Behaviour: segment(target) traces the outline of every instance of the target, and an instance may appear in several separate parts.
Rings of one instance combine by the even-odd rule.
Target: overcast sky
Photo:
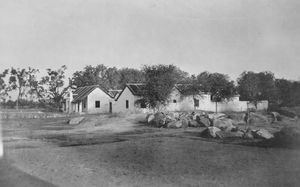
[[[50,68],[57,68],[64,64],[68,66],[68,76],[76,70],[80,70],[86,65],[104,64],[108,66],[140,68],[144,64],[173,64],[192,74],[197,74],[203,71],[217,72],[229,74],[233,80],[244,70],[261,71],[269,70],[275,73],[276,77],[289,79],[300,80],[300,0],[294,0],[177,0],[46,0],[0,0],[0,70],[13,66],[18,67],[30,66],[41,69]]]

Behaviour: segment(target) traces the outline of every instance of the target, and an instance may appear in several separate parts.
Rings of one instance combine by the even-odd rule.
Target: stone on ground
[[[199,117],[201,116],[197,116],[197,117],[196,121],[201,125],[199,126],[205,127],[209,127],[211,124],[210,120],[207,118],[203,116]]]
[[[241,138],[243,137],[244,133],[240,131],[233,132],[225,131],[219,131],[217,132],[216,133],[216,137],[220,139],[231,138]]]
[[[155,117],[153,114],[151,114],[147,116],[147,120],[148,124],[152,123],[154,121]]]
[[[265,139],[269,139],[274,138],[274,135],[272,134],[268,131],[264,129],[258,129],[260,130],[252,131],[253,133],[254,138]]]
[[[231,131],[237,128],[233,125],[233,121],[232,120],[227,118],[222,118],[224,119],[216,119],[213,121],[213,125],[224,131]]]
[[[178,120],[179,118],[179,113],[175,112],[169,112],[167,115],[167,117],[173,121],[174,120]]]
[[[167,127],[170,128],[181,128],[182,126],[182,122],[180,121],[173,121],[169,123],[168,123]]]
[[[255,113],[251,112],[249,118],[249,123],[252,124],[266,123],[270,123],[269,122],[268,118],[264,115],[263,114]]]
[[[188,126],[191,127],[200,127],[200,125],[197,121],[191,120],[190,119]]]
[[[183,118],[182,121],[182,126],[183,128],[187,128],[189,124],[189,120],[185,118]]]
[[[272,119],[272,123],[275,122],[280,121],[281,120],[281,116],[280,115],[278,112],[271,112]]]
[[[154,124],[155,126],[161,128],[159,127],[164,127],[166,124],[166,116],[165,114],[161,112],[158,112],[154,114],[155,119],[154,120],[155,123]]]
[[[226,116],[226,114],[222,113],[211,113],[213,114],[208,114],[208,118],[212,120],[221,118],[225,118]]]
[[[216,138],[217,135],[215,134],[220,131],[221,131],[219,128],[215,127],[207,127],[201,134],[202,137]]]
[[[253,139],[254,138],[251,130],[249,129],[248,129],[244,132],[243,137],[243,138],[248,139]]]
[[[77,117],[70,119],[69,124],[72,125],[76,125],[80,123],[84,118],[85,117]]]

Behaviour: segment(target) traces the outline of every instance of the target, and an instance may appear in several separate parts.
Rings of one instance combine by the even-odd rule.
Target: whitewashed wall
[[[216,103],[211,101],[211,96],[208,94],[204,94],[200,96],[197,96],[194,98],[199,99],[199,107],[194,108],[194,100],[193,96],[181,97],[181,96],[180,92],[176,89],[174,89],[170,96],[169,103],[166,107],[166,110],[171,111],[190,111],[195,109],[198,110],[211,111],[215,111],[216,109]],[[247,103],[249,108],[254,108],[256,107],[252,104],[245,101],[240,101],[238,96],[234,97],[230,100],[226,102],[220,102],[217,104],[218,112],[233,111],[238,112],[247,111]],[[268,101],[260,101],[257,106],[257,110],[267,110],[268,108]],[[173,102],[174,98],[178,102],[174,103]]]
[[[113,108],[113,112],[137,112],[139,109],[140,108],[135,106],[135,101],[139,99],[138,97],[134,96],[130,90],[129,90],[127,86],[122,93],[121,94],[121,95],[115,103],[114,101]],[[126,100],[128,100],[129,104],[129,108],[126,108]]]
[[[204,94],[194,97],[199,100],[199,107],[194,108],[194,100],[193,96],[182,97],[179,91],[175,87],[170,95],[169,104],[163,108],[163,110],[172,111],[191,111],[195,109],[197,110],[212,111],[214,112],[216,109],[216,103],[211,101],[211,98],[209,94]],[[142,109],[138,106],[134,105],[135,101],[139,99],[139,97],[134,96],[128,88],[125,88],[124,92],[123,92],[118,100],[114,103],[113,108],[113,112],[149,112],[149,109]],[[218,103],[218,112],[233,111],[238,112],[247,111],[247,103],[249,108],[255,108],[254,104],[250,104],[246,101],[239,101],[239,97],[237,96],[226,102],[222,102]],[[257,106],[257,110],[264,110],[268,109],[268,101],[260,101]],[[130,108],[126,109],[126,100],[130,101],[129,102],[129,107]],[[172,102],[176,99],[176,103]]]
[[[113,102],[111,98],[104,92],[99,88],[95,88],[87,97],[87,108],[86,112],[89,113],[108,113],[109,111],[109,102]],[[100,101],[100,108],[96,108],[95,105],[95,101]]]

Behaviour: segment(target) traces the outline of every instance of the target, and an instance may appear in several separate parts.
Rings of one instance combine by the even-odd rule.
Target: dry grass
[[[223,141],[202,138],[198,136],[202,129],[166,129],[150,128],[138,122],[143,120],[143,116],[135,114],[126,117],[105,115],[88,115],[86,120],[80,125],[71,126],[67,124],[67,118],[47,119],[15,120],[5,121],[4,126],[5,136],[21,136],[30,138],[13,141],[5,142],[6,157],[13,162],[20,170],[58,186],[196,186],[298,186],[300,182],[300,152],[299,148],[289,149],[269,146],[265,147],[245,142],[239,142],[235,140]],[[268,128],[274,128],[291,122],[285,121],[274,124],[264,124]],[[87,125],[93,123],[98,125]]]

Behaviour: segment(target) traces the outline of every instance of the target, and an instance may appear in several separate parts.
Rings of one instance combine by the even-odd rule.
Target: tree
[[[211,87],[209,79],[210,79],[210,73],[206,71],[203,72],[198,75],[197,76],[197,81],[200,85],[201,83],[202,91],[206,92],[210,92]]]
[[[292,103],[294,99],[290,96],[292,96],[293,89],[292,91],[292,82],[285,79],[277,79],[275,80],[276,94],[276,104],[280,106],[288,106]]]
[[[32,101],[35,96],[38,98],[43,97],[39,94],[41,94],[41,91],[39,91],[43,88],[39,85],[39,81],[37,79],[36,75],[39,71],[40,70],[36,69],[29,67],[28,70],[27,80],[28,93],[30,96],[30,98]]]
[[[261,94],[259,87],[259,79],[257,75],[253,72],[249,71],[249,72],[246,71],[242,73],[237,80],[237,88],[238,92],[240,95],[240,99],[243,100],[248,101],[256,106],[259,100],[259,97]]]
[[[191,75],[193,76],[187,77],[185,82],[180,86],[183,86],[183,89],[181,90],[183,97],[190,96],[192,96],[194,101],[194,110],[196,110],[196,103],[195,105],[196,100],[196,96],[201,96],[202,87],[201,84],[199,84],[195,75]]]
[[[230,100],[235,93],[235,89],[234,82],[229,80],[229,76],[224,74],[204,72],[200,74],[197,77],[199,84],[201,84],[203,89],[205,92],[209,92],[211,94],[211,98],[216,104],[216,114],[218,110],[218,102],[221,102],[226,100]]]
[[[248,72],[246,71],[241,74],[237,80],[238,86],[237,86],[240,96],[241,100],[245,100],[250,102],[251,103],[252,103],[257,107],[258,102],[262,100],[266,100],[271,101],[275,100],[275,97],[276,91],[274,74],[270,72],[263,72],[257,73],[250,71]]]
[[[258,86],[261,94],[259,95],[259,99],[262,100],[267,100],[271,103],[274,103],[275,101],[276,88],[275,85],[275,78],[273,73],[268,71],[264,71],[266,72],[260,72],[256,75],[258,76],[259,82]]]
[[[34,74],[38,72],[38,70],[30,67],[21,69],[17,68],[18,69],[12,68],[11,68],[9,80],[9,85],[11,90],[17,90],[18,93],[16,105],[16,106],[18,110],[19,104],[19,100],[26,96],[26,92],[28,89],[29,84],[30,86],[31,77],[35,75]]]
[[[300,92],[300,82],[298,81],[293,81],[291,85],[291,91],[289,96],[293,99],[292,100],[290,104],[290,106],[299,106],[300,104],[300,96],[299,98]]]
[[[116,89],[118,88],[119,77],[120,77],[118,70],[116,67],[109,67],[105,72],[104,76],[100,84],[107,89],[109,88]]]
[[[86,66],[83,71],[77,71],[73,74],[72,81],[72,85],[74,85],[78,87],[80,87],[92,85],[103,85],[105,81],[105,79],[107,68],[105,65],[101,64],[94,67],[90,65]]]
[[[51,104],[52,104],[56,107],[60,107],[60,104],[63,98],[63,96],[68,87],[62,87],[64,86],[65,70],[68,68],[64,65],[60,67],[62,68],[56,69],[58,70],[47,69],[47,75],[43,77],[42,78],[41,84],[45,87],[46,96],[50,99]]]
[[[123,68],[118,71],[119,73],[118,88],[124,88],[127,83],[132,83],[145,82],[145,76],[144,72],[136,69],[130,68]]]
[[[174,73],[174,75],[176,83],[187,83],[185,82],[190,81],[189,73],[186,72],[182,70],[178,67],[175,66]]]
[[[143,70],[145,74],[145,78],[146,84],[145,93],[143,94],[143,98],[139,101],[145,102],[148,106],[154,110],[160,110],[162,106],[165,106],[168,102],[169,96],[176,82],[176,72],[175,74],[176,67],[173,65],[163,65],[159,65],[147,66],[147,65],[143,67]]]
[[[0,99],[1,101],[5,101],[8,95],[8,88],[6,84],[4,79],[8,73],[10,71],[7,69],[3,71],[0,75]]]

